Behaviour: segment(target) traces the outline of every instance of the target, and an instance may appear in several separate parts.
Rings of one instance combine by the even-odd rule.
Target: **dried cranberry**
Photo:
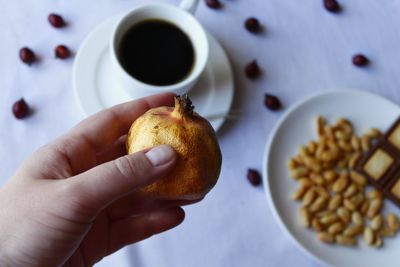
[[[265,94],[265,106],[269,109],[275,111],[281,109],[282,106],[280,100],[276,96],[269,94]]]
[[[64,45],[58,45],[55,49],[55,56],[56,58],[65,59],[69,57],[71,53],[69,49],[69,48]]]
[[[253,79],[257,78],[260,74],[261,73],[260,69],[256,60],[254,60],[248,64],[245,68],[245,72],[248,78]]]
[[[30,49],[26,47],[20,49],[19,54],[21,60],[25,63],[29,65],[31,65],[36,59],[36,57],[33,51]]]
[[[365,66],[369,64],[369,59],[365,56],[361,54],[356,54],[358,55],[354,55],[352,59],[353,64],[357,66],[361,67]]]
[[[22,119],[28,116],[30,111],[28,104],[27,104],[23,98],[21,98],[21,99],[14,103],[12,107],[12,111],[16,119]]]
[[[327,11],[328,10],[329,12],[336,13],[337,13],[341,11],[341,7],[337,1],[335,0],[324,0],[324,5]]]
[[[60,15],[52,13],[48,16],[48,20],[51,25],[56,28],[60,28],[65,26],[66,25],[64,20]]]
[[[206,5],[211,8],[216,9],[220,8],[222,6],[219,0],[205,0]]]
[[[251,17],[252,18],[248,18],[245,22],[245,28],[249,31],[253,33],[256,33],[261,31],[261,26],[257,18]]]
[[[253,169],[248,169],[247,174],[247,178],[250,183],[254,186],[256,186],[260,185],[262,180],[261,177],[260,173],[257,170]]]

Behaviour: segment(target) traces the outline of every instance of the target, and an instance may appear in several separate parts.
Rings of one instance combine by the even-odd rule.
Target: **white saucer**
[[[91,115],[101,110],[132,99],[125,90],[119,87],[117,82],[113,80],[109,50],[109,40],[111,32],[119,16],[116,16],[105,21],[90,33],[81,46],[77,54],[74,65],[73,74],[73,82],[75,98],[83,113],[87,116]],[[228,113],[233,99],[234,87],[233,76],[229,60],[224,50],[214,37],[208,34],[210,45],[210,58],[205,70],[198,82],[189,94],[197,112],[204,117],[213,118],[210,122],[216,131],[221,127],[225,119],[223,115]]]
[[[384,131],[396,120],[400,113],[400,107],[392,102],[380,96],[360,91],[342,90],[314,95],[303,100],[288,110],[277,124],[272,133],[266,147],[264,158],[263,176],[266,196],[276,218],[280,225],[292,240],[305,252],[324,265],[347,267],[374,267],[379,266],[392,267],[399,266],[400,239],[398,234],[395,238],[385,238],[383,247],[379,249],[367,247],[361,239],[358,240],[359,245],[353,248],[322,244],[316,237],[315,232],[305,228],[301,225],[299,215],[300,204],[290,199],[290,195],[299,186],[290,177],[287,166],[287,162],[290,157],[296,154],[299,146],[317,138],[316,130],[314,126],[315,120],[318,115],[325,116],[330,123],[334,123],[339,117],[347,118],[353,123],[356,133],[359,135],[372,127],[376,127]],[[385,213],[392,212],[399,214],[399,209],[386,199],[385,204]]]

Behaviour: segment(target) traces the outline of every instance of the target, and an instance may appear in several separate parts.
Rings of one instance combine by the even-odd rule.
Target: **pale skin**
[[[169,172],[173,168],[176,158],[175,150],[166,145],[143,151],[127,156],[124,147],[125,136],[133,120],[151,108],[160,106],[173,105],[173,94],[162,94],[122,104],[101,112],[83,121],[63,136],[39,149],[17,170],[15,174],[0,190],[0,266],[91,266],[103,258],[129,244],[134,243],[179,225],[184,220],[184,211],[180,206],[194,202],[155,199],[141,195],[134,191],[139,187],[150,184]]]

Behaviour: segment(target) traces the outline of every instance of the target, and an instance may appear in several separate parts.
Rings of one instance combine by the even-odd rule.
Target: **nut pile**
[[[375,189],[367,190],[367,179],[362,175],[354,170],[358,160],[360,159],[364,152],[368,151],[373,143],[381,134],[379,130],[372,128],[360,137],[355,135],[352,124],[347,119],[339,119],[336,124],[331,126],[327,124],[325,118],[320,116],[317,120],[318,141],[310,141],[308,145],[300,147],[298,154],[289,160],[288,167],[292,178],[299,183],[299,188],[292,194],[292,199],[303,202],[299,212],[303,225],[317,231],[317,238],[323,242],[331,244],[335,243],[346,246],[355,246],[358,242],[357,237],[361,235],[368,245],[381,248],[384,237],[391,237],[395,236],[400,226],[399,220],[395,214],[382,215],[382,210],[384,199],[381,193]]]

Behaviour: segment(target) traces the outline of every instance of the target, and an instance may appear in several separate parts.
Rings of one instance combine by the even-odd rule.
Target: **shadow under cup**
[[[192,15],[184,10],[169,4],[152,4],[139,7],[126,14],[117,24],[111,40],[111,54],[114,73],[113,74],[122,87],[133,97],[140,97],[165,92],[172,92],[178,94],[183,94],[188,92],[194,85],[204,70],[208,60],[209,50],[208,40],[204,29]],[[145,81],[133,73],[127,70],[127,62],[124,62],[125,58],[121,59],[122,52],[123,47],[129,39],[132,32],[148,23],[156,23],[167,24],[171,27],[175,27],[175,30],[182,33],[190,42],[193,53],[192,64],[189,72],[180,79],[175,82],[168,84],[159,84]],[[133,51],[129,60],[134,60],[134,55],[140,53],[139,51]],[[172,59],[173,54],[166,58]],[[171,28],[169,33],[174,33]],[[179,53],[179,48],[174,50]],[[153,67],[156,70],[158,66]],[[168,31],[163,33],[169,34]]]

